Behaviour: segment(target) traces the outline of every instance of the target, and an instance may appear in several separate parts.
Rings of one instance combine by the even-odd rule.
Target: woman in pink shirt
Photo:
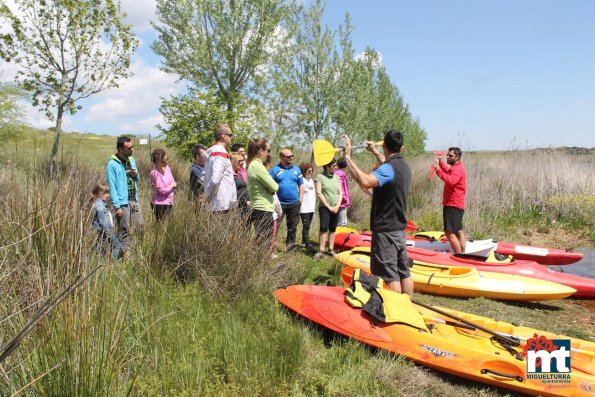
[[[166,152],[162,149],[155,149],[151,155],[151,160],[154,166],[150,173],[150,182],[153,188],[153,196],[151,202],[151,206],[155,215],[157,220],[161,220],[165,216],[170,213],[173,205],[174,190],[177,186],[167,162],[168,158]]]

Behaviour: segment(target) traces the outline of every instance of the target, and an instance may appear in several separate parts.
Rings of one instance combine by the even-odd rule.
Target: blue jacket
[[[106,232],[109,236],[113,228],[113,222],[106,204],[103,200],[99,199],[95,199],[93,206],[93,211],[92,226],[95,231],[99,233]]]
[[[128,177],[126,173],[126,164],[119,159],[116,155],[113,154],[106,167],[106,175],[107,183],[110,189],[110,199],[112,206],[116,209],[120,208],[123,205],[128,205],[129,200],[128,193]],[[134,158],[130,157],[129,160],[131,168],[137,169],[137,176],[133,179],[135,186],[136,191],[137,189],[137,182],[139,178],[138,171]]]

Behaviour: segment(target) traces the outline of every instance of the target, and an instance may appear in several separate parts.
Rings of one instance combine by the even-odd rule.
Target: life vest
[[[401,294],[384,287],[384,281],[375,275],[371,275],[360,269],[355,269],[352,278],[351,284],[344,292],[346,302],[352,306],[361,309],[375,320],[387,323],[403,323],[428,332],[428,329],[421,315],[411,302],[409,295],[405,294]]]

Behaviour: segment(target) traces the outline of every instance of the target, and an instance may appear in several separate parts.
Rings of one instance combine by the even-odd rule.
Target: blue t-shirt
[[[394,170],[389,164],[385,163],[381,165],[374,171],[372,173],[377,179],[379,183],[379,187],[392,182],[394,178]]]
[[[299,203],[299,186],[303,184],[303,178],[300,168],[292,164],[289,168],[285,168],[279,164],[273,167],[270,171],[271,176],[279,186],[277,193],[277,195],[281,205],[286,205]]]

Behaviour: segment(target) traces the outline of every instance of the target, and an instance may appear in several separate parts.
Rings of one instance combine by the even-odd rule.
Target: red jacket
[[[462,209],[465,209],[465,200],[467,189],[466,172],[462,164],[459,160],[449,168],[446,163],[441,160],[439,162],[439,168],[435,171],[439,178],[443,180],[445,184],[444,188],[442,206],[450,206]]]

